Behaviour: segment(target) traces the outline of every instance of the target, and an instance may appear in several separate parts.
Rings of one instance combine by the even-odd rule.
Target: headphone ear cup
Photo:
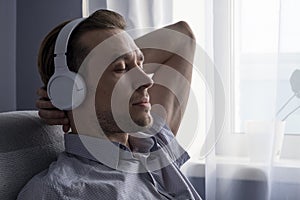
[[[86,94],[86,86],[84,81],[80,75],[70,71],[65,71],[67,72],[56,74],[55,74],[51,77],[47,86],[48,95],[50,99],[52,104],[56,107],[62,110],[71,110],[76,108],[84,101]]]

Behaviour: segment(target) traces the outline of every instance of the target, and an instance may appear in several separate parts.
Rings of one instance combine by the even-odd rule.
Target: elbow
[[[195,36],[191,28],[187,22],[183,21],[180,21],[175,24],[180,28],[183,33],[187,35],[194,40],[195,40]]]

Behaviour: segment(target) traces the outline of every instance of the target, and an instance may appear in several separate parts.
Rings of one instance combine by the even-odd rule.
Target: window
[[[295,0],[287,0],[280,4],[280,0],[241,0],[239,1],[234,1],[234,27],[233,31],[234,37],[234,85],[234,95],[235,99],[234,116],[234,128],[235,132],[244,132],[244,121],[253,119],[258,120],[271,119],[279,109],[293,94],[290,86],[289,79],[293,71],[300,68],[300,27],[296,25],[296,21],[300,16],[298,11],[300,7],[300,2]],[[286,122],[285,133],[300,133],[300,125],[299,120],[300,114],[300,110],[290,115]],[[282,110],[277,119],[282,119],[292,110],[300,104],[299,99],[295,98]]]

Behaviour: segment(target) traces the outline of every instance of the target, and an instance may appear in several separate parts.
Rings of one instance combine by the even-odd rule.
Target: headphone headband
[[[63,67],[67,66],[67,60],[66,56],[68,43],[70,36],[72,32],[77,26],[80,22],[81,22],[86,18],[80,18],[72,21],[65,25],[60,31],[56,40],[54,52],[55,56],[54,58],[55,70],[59,68],[59,67]]]

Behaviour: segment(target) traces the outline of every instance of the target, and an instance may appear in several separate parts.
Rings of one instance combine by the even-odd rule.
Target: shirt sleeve
[[[156,140],[159,145],[160,146],[166,150],[166,154],[171,158],[175,165],[179,168],[190,158],[188,154],[180,145],[174,136],[174,135],[164,119],[159,115],[153,112],[152,111],[153,122],[152,126],[148,129],[148,134],[154,135],[154,136]]]
[[[161,145],[161,146],[166,148],[168,154],[177,166],[178,167],[180,168],[190,157],[187,152],[183,149],[174,136],[174,135],[169,127],[165,124],[162,128],[156,135],[157,142]]]

